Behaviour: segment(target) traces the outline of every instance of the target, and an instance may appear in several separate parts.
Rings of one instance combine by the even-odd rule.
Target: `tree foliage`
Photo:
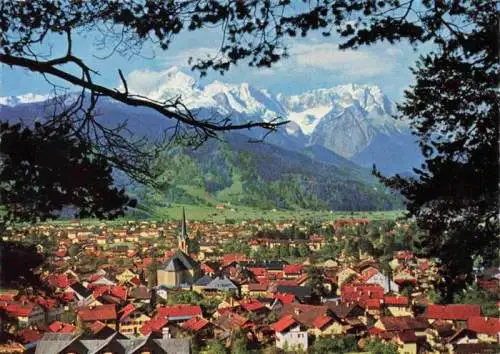
[[[365,345],[364,349],[368,350],[370,353],[375,354],[397,354],[398,350],[395,344],[388,342],[384,342],[380,340],[370,340],[365,343]]]
[[[313,346],[308,351],[313,354],[317,354],[344,353],[357,351],[357,340],[355,336],[348,335],[336,338],[334,337],[321,337],[317,338]]]
[[[63,124],[50,126],[35,123],[33,128],[24,127],[20,124],[1,123],[0,128],[0,154],[1,158],[0,173],[0,200],[6,211],[4,218],[10,221],[36,221],[59,217],[60,210],[66,207],[74,207],[76,217],[86,217],[113,218],[123,214],[126,207],[135,205],[135,201],[131,200],[125,195],[125,191],[112,186],[113,178],[111,174],[112,170],[106,158],[93,153],[89,144],[72,136],[67,125]]]
[[[474,261],[479,255],[484,261],[482,265],[487,265],[494,259],[500,230],[497,217],[498,209],[498,165],[499,157],[498,144],[499,110],[497,93],[498,63],[497,31],[498,19],[494,1],[464,1],[460,2],[440,2],[430,28],[446,28],[446,33],[427,33],[434,39],[437,49],[419,59],[413,71],[416,83],[405,92],[405,101],[399,106],[400,116],[408,119],[426,160],[424,165],[415,171],[416,176],[412,178],[395,177],[382,179],[387,185],[400,191],[406,197],[409,215],[416,217],[418,226],[427,231],[420,243],[428,256],[438,257],[441,262],[440,271],[444,279],[442,292],[449,301],[453,293],[464,286],[467,281],[471,281]]]

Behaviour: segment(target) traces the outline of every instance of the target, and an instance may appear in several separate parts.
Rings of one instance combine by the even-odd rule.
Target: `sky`
[[[199,84],[206,84],[215,80],[231,83],[248,82],[250,85],[276,93],[297,94],[308,90],[350,83],[377,85],[393,100],[399,100],[412,81],[412,76],[409,69],[422,51],[416,50],[406,43],[392,45],[383,43],[355,50],[342,51],[338,49],[339,39],[334,36],[326,38],[320,35],[312,34],[305,38],[286,41],[291,56],[270,68],[252,68],[243,63],[233,68],[222,76],[217,73],[211,73],[201,80],[197,72],[191,72],[188,62],[189,57],[197,58],[216,53],[220,43],[220,35],[215,31],[187,33],[175,38],[171,47],[166,52],[150,46],[144,47],[140,56],[128,57],[116,54],[106,59],[97,58],[105,56],[109,52],[99,50],[94,46],[99,34],[93,33],[80,34],[74,38],[74,53],[82,58],[93,68],[99,71],[100,75],[96,78],[96,82],[112,87],[120,87],[118,68],[127,76],[132,75],[135,79],[143,77],[145,85],[151,75],[175,65],[199,80]],[[0,96],[8,96],[29,93],[44,94],[50,92],[50,86],[41,76],[23,69],[1,66],[0,71]],[[52,57],[65,52],[64,36],[51,36],[40,50],[43,53],[51,53]]]

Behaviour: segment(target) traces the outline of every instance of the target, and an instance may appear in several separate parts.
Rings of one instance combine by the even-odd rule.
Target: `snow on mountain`
[[[291,121],[284,130],[283,141],[293,139],[300,146],[315,144],[326,148],[346,158],[354,159],[368,147],[376,144],[375,149],[382,154],[386,150],[392,149],[391,145],[381,146],[382,142],[391,140],[385,138],[401,134],[407,134],[407,123],[391,118],[395,111],[394,105],[378,86],[350,84],[312,90],[296,95],[273,94],[264,89],[256,89],[247,83],[233,84],[216,81],[203,86],[193,77],[187,74],[176,66],[163,71],[142,71],[131,73],[128,77],[128,86],[131,92],[145,96],[155,100],[164,101],[180,98],[185,105],[192,110],[201,109],[228,117],[236,121],[263,119],[267,121],[279,117]],[[39,102],[48,99],[46,95],[27,94],[22,96],[0,97],[0,104],[12,106],[23,103]],[[372,155],[366,154],[366,159]]]
[[[268,120],[280,117],[293,121],[297,124],[305,135],[312,135],[321,120],[326,116],[339,115],[352,105],[359,105],[362,109],[363,119],[372,125],[393,127],[398,124],[391,117],[393,109],[392,104],[379,88],[375,86],[349,84],[323,89],[311,90],[298,95],[287,96],[282,94],[275,95],[264,89],[256,89],[247,83],[231,84],[216,81],[204,86],[200,85],[195,78],[185,73],[179,68],[175,66],[163,71],[142,71],[129,76],[129,88],[131,92],[160,101],[174,100],[180,97],[185,105],[190,109],[207,108],[225,115],[235,113],[257,117]],[[49,95],[26,94],[19,96],[0,97],[0,104],[14,106],[18,104],[45,101]]]
[[[4,105],[13,107],[20,104],[25,104],[41,102],[48,100],[51,96],[47,94],[42,95],[38,94],[28,93],[26,94],[15,96],[8,96],[0,97],[0,105]]]

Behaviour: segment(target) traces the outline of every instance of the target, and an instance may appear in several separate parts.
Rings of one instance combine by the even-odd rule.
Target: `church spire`
[[[183,239],[187,239],[187,227],[186,223],[185,210],[183,206],[182,211],[182,221],[181,232],[181,236]]]
[[[188,251],[189,253],[187,242],[188,241],[187,228],[186,222],[185,211],[184,206],[182,209],[181,234],[179,235],[178,244],[178,248],[183,252],[189,255]]]

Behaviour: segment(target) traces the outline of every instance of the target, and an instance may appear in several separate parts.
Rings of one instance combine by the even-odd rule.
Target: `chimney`
[[[171,337],[170,330],[169,332],[169,327],[167,326],[163,328],[162,329],[162,339],[170,339]]]

